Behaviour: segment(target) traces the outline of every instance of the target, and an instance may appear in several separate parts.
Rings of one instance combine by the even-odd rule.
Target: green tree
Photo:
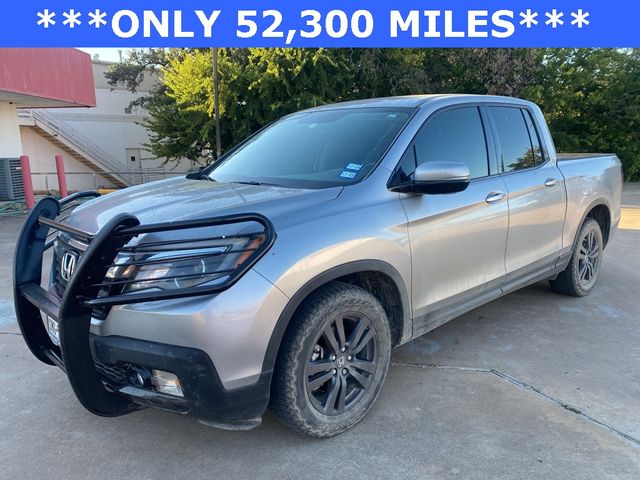
[[[627,179],[640,179],[640,139],[637,134],[640,123],[640,52],[636,50],[604,49],[547,49],[544,53],[540,74],[537,83],[524,92],[524,96],[538,103],[544,112],[558,150],[562,152],[616,152],[622,160]]]
[[[422,49],[376,49],[351,49],[348,55],[353,74],[354,83],[352,87],[352,98],[365,98],[423,93],[432,90],[430,83],[430,76],[425,68],[425,61],[429,51]]]
[[[275,49],[219,49],[221,131],[223,149],[228,149],[264,125],[285,114],[325,103],[380,96],[433,93],[471,93],[519,96],[533,100],[543,108],[559,151],[614,151],[620,155],[628,179],[640,179],[640,140],[636,134],[640,123],[640,51],[613,49]],[[214,144],[212,56],[209,49],[134,50],[124,63],[113,66],[106,75],[112,85],[124,85],[132,91],[149,75],[158,75],[162,80],[154,90],[136,102],[148,109],[149,115],[144,124],[152,132],[148,148],[156,157],[166,157],[170,162],[183,157],[199,161],[208,161]]]
[[[519,97],[527,87],[535,84],[540,70],[543,53],[541,49],[499,49],[476,48],[472,49],[459,49],[455,51],[456,62],[460,65],[463,71],[462,75],[469,77],[467,84],[472,82],[483,85],[481,89],[476,88],[474,93],[485,93],[491,95],[502,95]]]
[[[142,125],[150,131],[150,141],[144,147],[158,158],[166,158],[166,163],[172,163],[176,165],[178,160],[185,158],[196,161],[202,160],[202,151],[207,148],[208,128],[201,113],[179,107],[174,99],[167,94],[168,89],[162,80],[162,72],[168,67],[171,57],[182,50],[152,49],[135,49],[130,52],[124,61],[110,66],[105,74],[106,79],[112,87],[123,86],[135,94],[139,86],[148,78],[156,76],[158,81],[151,90],[132,102],[132,106],[141,106],[148,112]]]
[[[222,145],[228,149],[265,124],[294,111],[326,103],[350,99],[354,80],[346,51],[322,49],[255,49],[220,49],[219,58]],[[134,51],[124,64],[118,64],[108,71],[107,77],[113,86],[122,84],[132,91],[136,89],[151,66],[158,71],[162,80],[158,87],[137,102],[148,110],[149,114],[144,124],[151,132],[150,142],[146,147],[157,157],[166,157],[170,162],[183,158],[199,161],[208,161],[214,144],[212,58],[209,49],[176,49],[159,52]]]
[[[135,93],[140,84],[149,76],[158,75],[159,71],[168,64],[167,51],[161,48],[152,48],[150,49],[134,49],[129,51],[127,57],[121,62],[112,65],[106,70],[105,77],[109,84],[113,87],[120,85],[124,86],[129,90]]]

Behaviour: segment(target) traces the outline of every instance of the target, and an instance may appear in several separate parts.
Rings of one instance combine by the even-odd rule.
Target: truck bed
[[[577,231],[583,220],[584,214],[590,210],[597,199],[609,199],[605,204],[610,211],[610,224],[616,226],[620,217],[620,203],[622,182],[620,161],[615,154],[605,154],[569,153],[567,154],[557,154],[558,166],[564,178],[567,196],[567,209],[563,241],[563,247],[570,249]],[[607,239],[609,232],[603,232]]]
[[[557,156],[558,161],[580,160],[584,159],[593,158],[613,156],[615,154],[605,153],[558,153]]]

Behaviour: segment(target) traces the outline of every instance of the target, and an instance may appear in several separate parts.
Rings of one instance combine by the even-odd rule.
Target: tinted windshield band
[[[209,172],[209,178],[216,181],[258,183],[270,184],[300,188],[327,188],[357,183],[373,171],[413,114],[416,109],[410,108],[340,108],[308,111],[298,113],[285,117],[259,132],[233,151]]]

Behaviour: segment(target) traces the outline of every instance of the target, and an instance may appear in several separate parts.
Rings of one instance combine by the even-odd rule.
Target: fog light
[[[129,378],[129,382],[136,387],[143,388],[148,385],[151,377],[151,373],[146,369],[141,367],[131,366],[128,373]]]
[[[152,372],[151,383],[158,392],[179,397],[185,397],[178,377],[174,374],[169,372],[153,369]]]

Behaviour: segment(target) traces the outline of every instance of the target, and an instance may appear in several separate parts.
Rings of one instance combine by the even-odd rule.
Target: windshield
[[[226,158],[210,172],[209,178],[215,181],[261,183],[300,188],[324,188],[358,183],[373,169],[411,116],[413,109],[363,108],[303,112],[283,118],[256,135]]]

